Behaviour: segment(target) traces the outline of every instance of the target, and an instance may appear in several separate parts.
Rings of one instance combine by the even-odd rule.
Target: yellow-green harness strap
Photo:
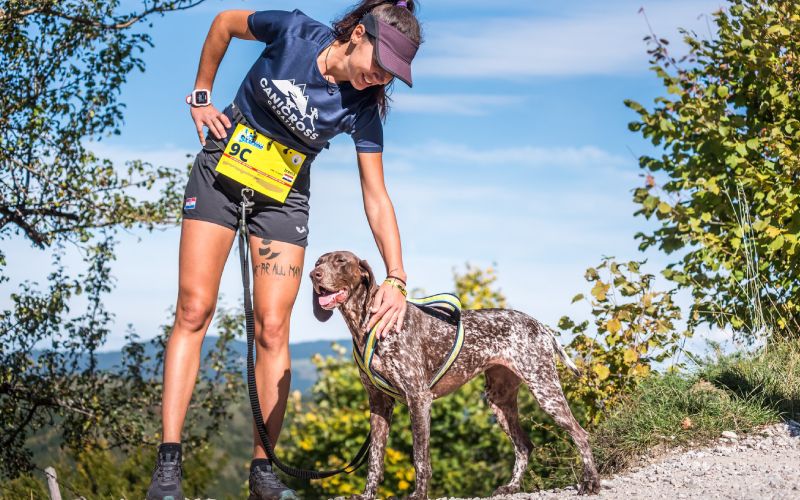
[[[407,301],[415,305],[440,309],[451,317],[457,318],[458,322],[456,337],[452,348],[447,358],[429,383],[431,389],[447,372],[457,357],[462,347],[464,339],[464,333],[461,318],[461,311],[462,307],[459,298],[447,292],[426,297],[418,298],[407,298]],[[405,400],[401,393],[379,374],[373,371],[371,365],[375,352],[375,347],[377,343],[377,323],[369,333],[363,353],[359,353],[354,341],[353,356],[360,370],[367,376],[374,386],[386,394],[404,404]]]

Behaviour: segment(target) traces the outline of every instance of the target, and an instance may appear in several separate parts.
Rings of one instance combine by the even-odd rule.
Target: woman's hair
[[[350,40],[350,36],[365,14],[371,13],[378,19],[396,28],[417,44],[421,44],[423,40],[419,23],[414,14],[418,3],[414,0],[407,0],[407,6],[396,6],[397,0],[363,0],[338,19],[333,22],[333,28],[337,41],[344,43]],[[378,106],[381,117],[385,120],[389,107],[389,95],[394,79],[389,84],[379,86],[375,92],[375,101]]]

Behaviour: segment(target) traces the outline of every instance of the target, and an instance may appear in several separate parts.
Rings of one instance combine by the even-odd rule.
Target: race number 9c
[[[233,156],[238,156],[242,161],[247,162],[245,155],[253,152],[247,148],[242,148],[239,143],[232,143],[230,150]]]

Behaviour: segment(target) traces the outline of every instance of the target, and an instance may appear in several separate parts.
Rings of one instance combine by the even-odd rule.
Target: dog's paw
[[[492,496],[505,495],[509,495],[517,493],[520,491],[519,485],[512,485],[511,484],[507,485],[501,486],[494,490]]]
[[[578,490],[578,495],[594,495],[599,494],[601,488],[600,481],[599,477],[595,473],[590,475],[584,475]]]

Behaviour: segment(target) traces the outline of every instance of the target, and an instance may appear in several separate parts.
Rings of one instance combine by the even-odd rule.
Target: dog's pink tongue
[[[340,292],[336,292],[325,296],[320,296],[318,300],[320,305],[326,307],[324,306],[328,306],[333,303],[336,299]]]

